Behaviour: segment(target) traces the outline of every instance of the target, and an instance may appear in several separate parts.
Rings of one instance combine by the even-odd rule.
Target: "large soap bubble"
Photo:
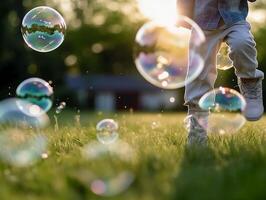
[[[217,54],[217,69],[222,70],[227,70],[233,67],[233,62],[230,58],[229,56],[230,52],[230,50],[229,46],[225,43],[223,42],[219,51]]]
[[[96,127],[97,133],[97,137],[98,141],[99,141],[104,144],[110,144],[114,142],[118,139],[119,136],[118,131],[119,126],[118,126],[117,122],[116,122],[112,119],[104,119],[98,123]]]
[[[16,91],[17,96],[22,99],[29,101],[29,102],[38,106],[45,112],[47,112],[51,108],[53,103],[52,99],[53,95],[53,89],[49,84],[49,83],[39,78],[32,78],[24,80],[17,88]]]
[[[0,102],[0,159],[4,162],[10,165],[17,167],[26,167],[31,165],[35,163],[41,159],[41,155],[46,151],[47,143],[47,138],[40,133],[41,129],[47,126],[49,122],[49,119],[45,112],[39,112],[41,113],[35,111],[37,106],[30,103],[26,101],[19,99],[12,98]],[[40,111],[41,107],[36,110]]]
[[[204,63],[204,58],[201,56],[200,51],[205,40],[203,32],[197,24],[190,19],[186,17],[179,16],[177,23],[178,24],[172,25],[161,24],[156,22],[149,22],[140,28],[135,39],[136,45],[134,57],[137,68],[140,73],[147,81],[160,88],[171,89],[181,88],[195,79],[202,71]],[[190,68],[189,73],[188,72],[188,67]]]
[[[132,148],[126,143],[120,141],[109,145],[105,145],[101,143],[95,142],[89,144],[85,146],[82,150],[82,154],[86,161],[89,167],[78,169],[75,176],[80,182],[90,189],[90,191],[97,195],[102,196],[108,197],[118,195],[128,189],[133,182],[135,178],[132,168],[135,163],[135,154]]]
[[[60,46],[64,40],[66,30],[66,26],[65,22],[63,18],[57,11],[52,8],[44,6],[40,6],[42,7],[37,7],[29,11],[25,16],[22,22],[22,27],[21,29],[23,37],[27,45],[31,48],[39,52],[48,52],[52,51]]]
[[[207,93],[201,98],[199,102],[199,106],[203,109],[210,112],[208,119],[208,132],[211,133],[222,134],[220,135],[227,134],[231,134],[236,132],[241,129],[244,125],[246,121],[242,113],[246,106],[246,102],[244,98],[241,94],[234,90],[229,88],[220,87],[211,91]]]

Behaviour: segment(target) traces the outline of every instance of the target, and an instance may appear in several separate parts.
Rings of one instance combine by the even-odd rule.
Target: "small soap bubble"
[[[28,12],[23,19],[22,23],[22,27],[21,29],[24,40],[29,47],[36,51],[41,52],[49,52],[54,50],[60,46],[63,42],[65,37],[66,27],[65,22],[63,18],[55,9],[45,6],[41,6],[33,9]]]
[[[246,106],[246,102],[244,98],[241,94],[234,90],[229,88],[220,87],[211,91],[207,93],[201,98],[199,102],[199,106],[204,110],[209,111],[208,122],[208,129],[207,127],[209,133],[214,133],[222,135],[235,133],[243,127],[246,121],[244,116],[242,112],[243,112]]]
[[[225,43],[222,43],[221,47],[217,55],[217,69],[222,70],[227,70],[233,67],[233,62],[230,58],[229,56],[230,50],[229,46]]]
[[[113,143],[117,140],[119,136],[118,131],[119,126],[118,126],[117,122],[116,122],[112,119],[104,119],[97,124],[96,129],[97,133],[97,137],[98,141],[104,144],[109,144]]]
[[[203,69],[204,63],[204,58],[201,56],[200,51],[205,40],[203,32],[197,24],[188,18],[186,17],[179,16],[177,24],[169,25],[162,24],[155,22],[148,22],[141,27],[137,33],[135,40],[136,45],[135,46],[134,57],[136,66],[141,75],[150,83],[158,87],[166,89],[174,89],[182,87],[196,79]],[[191,29],[183,28],[187,26],[194,27]]]
[[[56,109],[56,114],[60,114],[65,107],[66,107],[66,103],[65,102],[61,102],[57,108]]]
[[[49,111],[52,106],[53,102],[52,100],[53,94],[53,89],[48,82],[45,81],[39,78],[30,78],[25,80],[17,87],[16,91],[17,97],[27,101],[37,106],[34,107],[32,111],[37,113],[37,107],[41,108],[41,110],[45,112]]]
[[[169,99],[170,103],[175,103],[176,99],[173,97],[172,97]]]

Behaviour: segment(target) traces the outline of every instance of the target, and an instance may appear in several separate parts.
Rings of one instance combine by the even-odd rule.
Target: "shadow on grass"
[[[172,199],[193,200],[205,200],[209,199],[222,200],[228,199],[243,200],[247,200],[266,199],[266,154],[265,152],[266,144],[265,140],[261,141],[256,139],[252,135],[241,142],[241,143],[237,140],[242,138],[235,137],[223,139],[215,139],[210,141],[210,145],[208,147],[187,149],[184,151],[184,155],[177,178],[174,182],[175,184],[175,191]]]

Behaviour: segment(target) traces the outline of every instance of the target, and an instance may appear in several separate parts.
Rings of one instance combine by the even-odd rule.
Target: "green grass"
[[[247,123],[244,128],[235,135],[222,137],[210,136],[208,148],[186,149],[186,134],[183,124],[184,114],[130,114],[122,113],[112,117],[120,123],[120,139],[131,145],[135,152],[135,159],[127,166],[135,175],[135,180],[129,189],[119,195],[112,197],[99,197],[92,193],[84,182],[80,181],[77,177],[83,171],[97,170],[103,172],[113,168],[118,169],[125,166],[117,160],[108,158],[96,169],[94,162],[83,159],[80,152],[82,147],[88,143],[96,140],[95,126],[98,120],[111,116],[81,113],[81,126],[76,123],[73,113],[62,112],[58,117],[59,125],[59,130],[55,132],[53,119],[50,127],[43,132],[49,137],[49,157],[28,168],[17,168],[0,163],[0,200],[7,200],[20,199],[33,200],[38,199],[43,200],[54,199],[58,200],[101,199],[128,200],[157,200],[180,199],[184,200],[231,199],[251,200],[266,199],[266,117],[257,123]],[[154,120],[160,124],[156,129],[152,129],[151,124]]]

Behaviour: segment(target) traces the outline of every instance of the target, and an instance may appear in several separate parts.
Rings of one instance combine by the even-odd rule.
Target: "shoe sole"
[[[251,121],[252,122],[260,120],[263,116],[263,114],[257,118],[249,118],[245,117],[247,121]]]

